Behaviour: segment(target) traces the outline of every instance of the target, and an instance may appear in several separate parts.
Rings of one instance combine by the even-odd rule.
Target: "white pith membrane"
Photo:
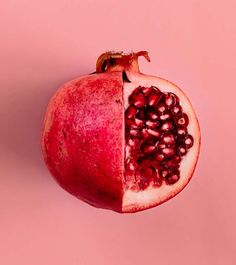
[[[180,100],[180,105],[183,109],[183,113],[187,114],[189,119],[189,123],[187,127],[188,134],[192,135],[194,140],[193,146],[188,150],[186,155],[182,156],[179,169],[180,171],[180,178],[175,184],[167,185],[164,180],[160,187],[154,186],[152,180],[145,189],[133,189],[131,185],[124,185],[124,192],[122,204],[122,212],[132,212],[137,211],[155,206],[171,198],[181,191],[187,184],[191,178],[197,161],[199,151],[200,143],[199,125],[196,116],[188,99],[184,93],[177,87],[169,81],[156,77],[144,75],[139,73],[132,73],[126,72],[128,79],[132,82],[124,82],[124,105],[126,110],[129,105],[128,97],[129,97],[137,87],[149,87],[153,86],[158,88],[162,93],[173,92]],[[129,154],[125,151],[124,158],[126,159]]]

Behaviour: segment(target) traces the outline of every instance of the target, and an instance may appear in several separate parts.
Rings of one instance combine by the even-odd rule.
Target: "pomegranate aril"
[[[175,122],[177,126],[181,126],[186,127],[188,126],[189,120],[187,114],[184,113],[176,117]]]
[[[157,88],[155,87],[142,87],[141,89],[142,93],[146,96],[150,94],[151,93],[156,93],[161,91]]]
[[[167,167],[169,168],[176,167],[179,165],[179,164],[171,160],[167,160],[169,161],[165,161],[163,164]]]
[[[190,135],[188,135],[184,140],[185,145],[188,149],[189,148],[193,146],[193,141],[194,143],[193,137]]]
[[[131,139],[131,137],[128,141],[128,145],[132,147],[137,146],[138,146],[139,142],[139,140],[137,139]]]
[[[144,156],[143,157],[139,157],[138,161],[137,161],[139,164],[141,168],[149,168],[151,166],[152,162],[153,161],[149,159]]]
[[[159,177],[158,177],[154,178],[154,179],[153,183],[154,187],[160,187],[162,185],[163,179]]]
[[[155,160],[160,162],[164,160],[165,158],[165,156],[161,153],[157,153],[154,157]]]
[[[126,169],[128,172],[133,171],[134,171],[138,168],[138,164],[133,160],[131,159],[127,159],[126,164]]]
[[[181,127],[177,128],[177,135],[180,136],[185,136],[187,133],[187,129],[184,127]]]
[[[182,158],[178,155],[177,155],[173,157],[172,160],[173,162],[180,163],[181,159]]]
[[[149,128],[157,128],[158,127],[160,123],[157,121],[153,121],[149,120],[147,121],[146,122],[146,126]]]
[[[174,157],[164,163],[164,165],[168,167],[168,168],[177,167],[178,167],[181,160],[181,157],[177,155],[174,156]]]
[[[143,128],[141,132],[141,136],[145,139],[149,138],[150,136],[149,131],[148,133],[148,129],[144,128]]]
[[[136,151],[138,151],[136,146],[132,146],[126,145],[125,149],[126,153],[126,156],[129,156],[133,158],[133,159],[137,159],[139,155],[140,154]]]
[[[125,120],[127,128],[139,129],[137,128],[139,128],[133,119],[128,119],[126,118]]]
[[[152,160],[151,159],[152,163],[151,164],[153,168],[157,171],[157,170],[160,166],[160,161],[158,161],[154,160],[154,157],[156,153],[155,151],[155,154],[152,154],[151,158]]]
[[[135,129],[131,129],[129,132],[129,135],[132,137],[139,137],[140,135],[140,131]]]
[[[183,113],[182,112],[182,107],[180,105],[176,105],[171,108],[171,112],[176,115]]]
[[[167,109],[166,105],[162,103],[158,104],[158,105],[155,109],[156,111],[160,113],[164,113]]]
[[[156,145],[158,150],[163,150],[161,149],[167,148],[167,144],[162,142],[163,141],[159,141],[159,143],[158,141]]]
[[[160,120],[165,121],[171,118],[171,115],[168,113],[164,113],[166,114],[162,113],[164,114],[160,115]]]
[[[173,145],[175,142],[175,138],[173,134],[167,133],[165,134],[164,134],[162,138],[162,142],[169,145]]]
[[[168,148],[163,148],[162,150],[162,154],[167,158],[169,158],[173,156],[174,154],[175,156],[175,152],[174,148],[172,148],[166,147]]]
[[[169,177],[168,176],[169,174],[169,170],[164,168],[162,168],[158,170],[159,176],[163,178]]]
[[[144,144],[142,147],[142,150],[144,154],[149,154],[153,153],[156,149],[155,145],[148,145]]]
[[[176,183],[179,179],[180,178],[179,174],[175,173],[171,173],[170,175],[165,178],[165,181],[167,185],[172,185]]]
[[[163,123],[161,127],[161,130],[165,132],[171,131],[173,128],[173,124],[169,121],[167,121]]]
[[[137,119],[138,118],[134,119],[134,121],[138,128],[141,128],[142,127],[144,123],[143,120]]]
[[[156,114],[152,112],[150,112],[149,111],[148,116],[150,119],[155,121],[159,119],[159,116]]]
[[[174,106],[178,100],[177,96],[172,93],[167,93],[165,97],[165,104],[169,107]]]
[[[140,108],[144,107],[146,103],[144,95],[140,93],[136,93],[138,94],[133,94],[129,99],[130,103],[134,105],[138,108]]]
[[[145,167],[141,169],[140,172],[142,176],[146,176],[145,177],[150,179],[157,176],[157,174],[155,170],[153,168],[149,167]]]
[[[147,132],[151,135],[157,138],[160,138],[161,134],[160,131],[159,131],[156,129],[147,129]]]
[[[126,116],[129,120],[130,119],[134,118],[137,112],[137,109],[133,106],[129,106],[126,111]]]
[[[178,149],[178,153],[182,156],[184,156],[187,152],[187,150],[185,146],[179,146]]]
[[[163,94],[161,93],[157,93],[153,94],[150,94],[148,98],[148,102],[149,106],[153,106],[157,104],[160,100]]]

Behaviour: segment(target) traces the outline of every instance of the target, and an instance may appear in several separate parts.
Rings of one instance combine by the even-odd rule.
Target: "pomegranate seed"
[[[126,116],[129,120],[130,119],[134,118],[137,112],[137,109],[133,106],[129,106],[127,110],[126,111]]]
[[[161,133],[156,129],[147,129],[148,133],[153,136],[159,138],[161,135]]]
[[[127,159],[126,166],[126,170],[131,171],[135,171],[138,167],[137,163],[133,160],[131,159]]]
[[[180,105],[176,105],[171,108],[171,112],[176,115],[181,114],[182,114],[182,107]]]
[[[187,129],[183,127],[179,127],[178,129],[177,127],[177,132],[178,136],[185,136],[187,132]]]
[[[167,107],[162,103],[161,103],[157,106],[156,110],[160,113],[162,113],[166,111]]]
[[[169,171],[166,169],[159,169],[159,171],[158,171],[160,176],[163,178],[165,178],[169,175]]]
[[[133,129],[132,128],[129,132],[130,136],[135,137],[139,137],[140,135],[140,134],[139,130]]]
[[[145,122],[147,123],[146,124],[148,128],[156,128],[159,124],[159,122],[157,121],[153,121],[149,120]]]
[[[187,152],[186,148],[183,146],[179,146],[178,149],[179,154],[182,156],[186,154]]]
[[[171,122],[167,121],[163,123],[161,127],[161,130],[167,132],[172,130],[173,128],[173,124]]]
[[[164,114],[160,115],[160,120],[164,121],[170,119],[170,117],[171,117],[169,113]]]
[[[159,150],[163,150],[161,149],[167,148],[167,144],[166,144],[161,141],[159,141],[156,145],[158,149]]]
[[[166,184],[171,185],[175,184],[179,179],[181,177],[179,175],[175,173],[176,174],[172,173],[174,174],[170,174],[167,178],[166,176],[165,182],[166,180]]]
[[[156,121],[154,120],[158,120],[159,116],[156,114],[152,112],[150,112],[149,111],[148,116],[150,119]]]
[[[170,107],[176,104],[176,99],[177,97],[172,93],[167,93],[165,97],[165,104],[169,107]]]
[[[137,108],[141,108],[144,107],[146,102],[145,103],[145,98],[143,94],[139,93],[131,95],[130,99],[129,97],[129,101],[132,105],[132,102]]]
[[[152,161],[151,165],[154,169],[156,171],[160,166],[160,162],[156,160],[155,159],[153,156],[154,155],[155,157],[155,154],[152,154]]]
[[[187,148],[189,148],[193,146],[193,137],[190,135],[189,135],[185,138],[184,142]]]
[[[133,119],[126,119],[126,126],[134,129],[138,129],[138,127],[135,123]]]
[[[145,167],[140,170],[141,175],[146,177],[150,178],[154,176],[155,176],[155,171],[149,167]]]
[[[139,140],[137,139],[131,139],[131,137],[128,141],[128,145],[132,147],[137,146],[138,146]]]
[[[158,177],[156,178],[154,178],[154,182],[153,183],[154,187],[160,187],[162,184],[162,178]]]
[[[178,166],[179,162],[180,164],[181,158],[179,155],[175,155],[175,156],[166,162],[165,161],[165,165],[169,168]]]
[[[142,127],[144,123],[143,120],[137,119],[138,118],[134,119],[134,121],[138,128],[141,128]]]
[[[164,160],[165,156],[161,153],[157,153],[154,157],[155,160],[160,161],[160,162]]]
[[[160,93],[156,93],[154,94],[150,94],[148,98],[148,102],[149,106],[153,106],[157,104],[160,100],[162,96],[162,94]]]
[[[171,159],[177,163],[179,163],[181,161],[181,157],[178,155],[175,156]]]
[[[187,127],[187,126],[189,122],[189,120],[187,114],[184,113],[182,114],[181,115],[177,117],[176,121],[176,125],[179,126],[179,125],[182,126]]]
[[[144,139],[146,139],[150,137],[150,135],[147,129],[145,127],[143,130],[142,128],[141,134]]]
[[[166,147],[168,148],[164,148],[163,147],[162,152],[164,155],[164,156],[168,158],[173,156],[175,154],[175,150],[172,148],[170,148]]]
[[[157,88],[155,87],[143,87],[141,90],[144,94],[146,96],[151,93],[156,93],[161,91]]]
[[[138,161],[138,162],[142,168],[147,168],[151,166],[152,162],[151,160],[144,157],[141,157]]]
[[[173,135],[174,134],[167,133],[163,135],[162,142],[170,145],[173,145],[175,141],[175,139]]]
[[[141,91],[145,94],[150,94],[148,93],[153,92],[153,88],[151,87],[142,87]]]
[[[137,150],[136,146],[132,147],[127,144],[125,148],[126,152],[126,154],[134,159],[138,156]]]
[[[142,149],[144,154],[150,154],[155,151],[156,147],[153,145],[145,145]]]

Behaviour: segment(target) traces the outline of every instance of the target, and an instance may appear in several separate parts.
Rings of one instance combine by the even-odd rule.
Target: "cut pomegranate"
[[[96,73],[73,80],[61,87],[51,101],[48,107],[45,119],[42,140],[42,147],[45,160],[48,167],[54,177],[63,188],[80,199],[96,207],[109,209],[119,212],[135,212],[153,207],[162,203],[173,197],[183,189],[192,177],[200,149],[200,131],[197,119],[191,104],[183,92],[175,85],[163,79],[139,73],[138,57],[143,56],[149,61],[148,52],[141,52],[129,54],[107,52],[98,58]]]

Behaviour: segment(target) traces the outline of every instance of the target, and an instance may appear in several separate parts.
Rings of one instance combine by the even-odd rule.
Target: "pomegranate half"
[[[200,145],[200,131],[198,122],[191,103],[181,89],[172,83],[161,78],[142,74],[139,70],[138,57],[143,56],[150,61],[147,51],[140,52],[128,54],[109,52],[103,54],[98,58],[95,73],[72,80],[62,86],[51,99],[46,113],[42,137],[42,148],[45,161],[52,175],[63,188],[78,198],[96,207],[108,209],[123,213],[140,211],[161,204],[174,196],[184,188],[192,177],[198,157]]]

